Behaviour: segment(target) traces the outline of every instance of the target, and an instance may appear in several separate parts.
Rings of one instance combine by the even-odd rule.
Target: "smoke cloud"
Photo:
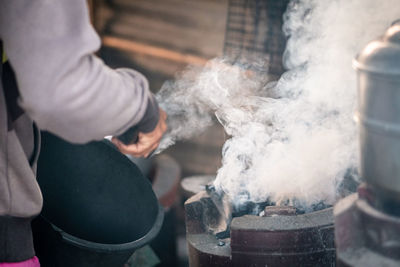
[[[164,85],[157,97],[168,114],[170,131],[162,141],[161,150],[178,140],[189,138],[201,132],[211,124],[214,114],[230,137],[224,144],[222,166],[219,170],[215,182],[216,189],[223,190],[237,205],[247,201],[262,202],[267,200],[277,203],[289,203],[308,207],[321,201],[332,205],[338,197],[338,189],[348,171],[356,168],[358,151],[357,128],[353,120],[357,97],[355,72],[352,68],[352,59],[368,42],[383,34],[392,21],[400,18],[399,0],[300,0],[291,2],[284,17],[284,31],[288,38],[284,59],[285,66],[289,69],[277,82],[266,83],[267,77],[256,72],[249,72],[222,59],[211,60],[203,69],[191,68],[179,75],[175,81]]]

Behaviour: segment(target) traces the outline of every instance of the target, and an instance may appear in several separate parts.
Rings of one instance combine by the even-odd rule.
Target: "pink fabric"
[[[36,256],[28,260],[22,262],[8,263],[0,263],[0,267],[40,267],[40,264],[38,259]]]

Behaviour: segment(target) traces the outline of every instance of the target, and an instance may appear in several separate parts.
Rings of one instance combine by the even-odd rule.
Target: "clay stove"
[[[263,216],[255,215],[235,215],[230,221],[228,209],[220,207],[225,203],[216,201],[212,192],[202,191],[189,199],[185,204],[186,214],[187,239],[189,251],[189,262],[191,267],[198,266],[266,266],[270,267],[279,266],[335,266],[335,258],[333,218],[332,207],[313,212],[300,214],[294,207],[266,206],[262,212]]]

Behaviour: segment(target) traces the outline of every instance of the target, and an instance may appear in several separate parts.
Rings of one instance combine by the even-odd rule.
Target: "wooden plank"
[[[207,59],[193,55],[181,53],[167,49],[146,44],[130,40],[128,40],[111,36],[103,36],[102,39],[103,45],[114,48],[124,50],[129,52],[141,54],[169,60],[187,64],[198,65],[202,66],[209,60]]]
[[[199,24],[197,19],[186,20],[184,16],[178,16],[173,20],[166,16],[150,14],[146,15],[141,13],[137,14],[131,14],[127,12],[123,12],[111,20],[109,20],[114,22],[108,24],[108,31],[105,32],[106,35],[111,35],[119,38],[141,42],[155,46],[190,54],[194,54],[202,57],[211,58],[221,54],[223,49],[225,24],[224,21],[216,20],[212,26],[212,20],[207,20],[203,21]]]

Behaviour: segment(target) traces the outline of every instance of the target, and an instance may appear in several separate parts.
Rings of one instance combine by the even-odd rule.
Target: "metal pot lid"
[[[97,250],[105,247],[97,244],[105,244],[122,249],[126,247],[134,247],[138,244],[143,245],[143,240],[149,242],[160,228],[162,219],[158,202],[149,180],[145,178],[136,165],[120,152],[107,140],[91,142],[86,144],[71,144],[56,136],[46,132],[42,132],[41,152],[38,163],[38,173],[37,178],[44,198],[43,209],[41,215],[56,228],[68,234],[62,237],[70,242],[84,247],[88,244],[92,244]],[[87,240],[84,243],[78,240]]]
[[[380,39],[370,42],[356,57],[353,63],[354,67],[359,70],[364,71],[381,74],[388,75],[400,75],[400,19],[395,21],[392,25],[385,33]]]

